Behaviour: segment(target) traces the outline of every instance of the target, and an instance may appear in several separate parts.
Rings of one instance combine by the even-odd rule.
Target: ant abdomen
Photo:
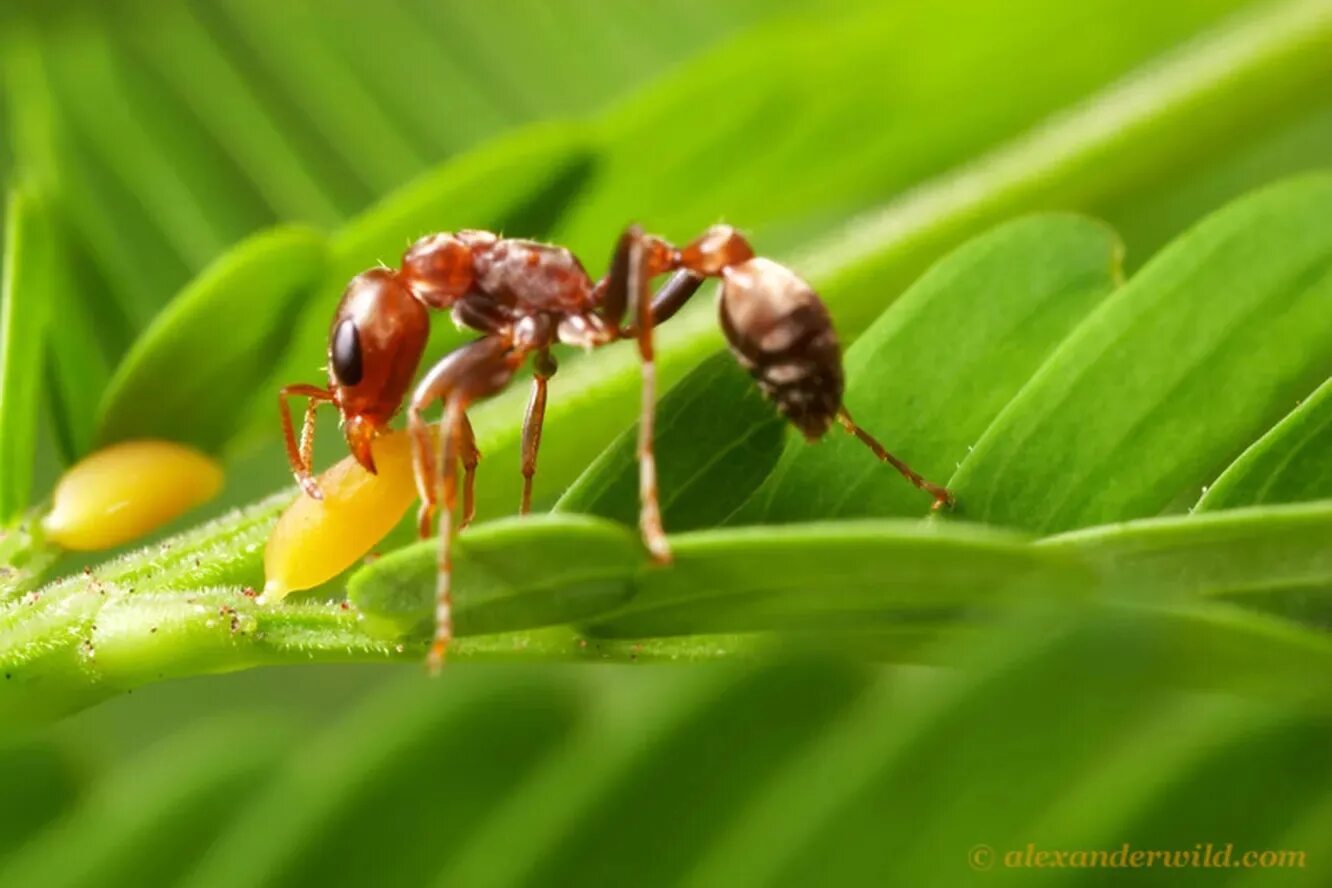
[[[763,393],[810,441],[821,437],[834,421],[841,406],[844,383],[839,344],[826,307],[810,285],[785,266],[759,256],[725,269],[720,308],[720,324],[740,365],[753,376]]]

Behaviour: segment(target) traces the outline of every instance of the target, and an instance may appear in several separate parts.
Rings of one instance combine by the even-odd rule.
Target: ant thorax
[[[529,241],[501,239],[486,249],[473,251],[474,288],[519,315],[540,312],[565,314],[586,312],[592,308],[592,281],[578,259],[566,248]]]

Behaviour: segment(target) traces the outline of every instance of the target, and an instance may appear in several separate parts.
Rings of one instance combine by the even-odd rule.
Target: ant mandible
[[[337,405],[350,451],[368,472],[376,472],[370,444],[401,406],[427,343],[430,309],[449,309],[456,324],[484,334],[441,359],[415,388],[407,408],[415,478],[421,501],[417,529],[427,538],[433,513],[440,514],[440,548],[435,631],[428,662],[437,670],[452,636],[451,553],[458,461],[464,468],[462,530],[473,518],[475,470],[480,457],[466,411],[472,403],[502,390],[529,356],[534,356],[534,377],[522,433],[522,513],[529,511],[549,382],[557,367],[549,349],[557,342],[589,349],[633,337],[642,362],[642,411],[638,443],[640,470],[640,529],[647,549],[659,563],[671,558],[660,515],[653,447],[654,389],[653,328],[674,316],[709,277],[721,278],[720,323],[733,353],[767,397],[811,441],[821,438],[835,420],[916,486],[934,496],[936,509],[953,503],[949,491],[922,478],[856,424],[842,402],[844,384],[840,348],[826,308],[810,286],[787,267],[755,255],[747,240],[731,227],[718,224],[681,249],[632,225],[620,238],[605,277],[595,283],[568,249],[474,230],[426,235],[406,250],[399,269],[376,267],[351,279],[332,322],[328,352],[329,388],[292,384],[279,392],[287,454],[297,481],[307,496],[322,497],[311,467],[315,409],[321,402]],[[423,411],[437,400],[444,403],[437,463]],[[294,434],[288,403],[292,395],[309,398],[299,445]],[[675,274],[649,299],[650,280],[669,271]]]

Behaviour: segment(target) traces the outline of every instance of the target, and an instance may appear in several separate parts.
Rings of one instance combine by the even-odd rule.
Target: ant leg
[[[434,503],[440,515],[438,567],[436,594],[436,627],[427,662],[432,672],[438,672],[453,634],[452,611],[452,542],[457,480],[457,466],[460,456],[474,468],[476,454],[465,410],[472,401],[499,392],[508,382],[526,354],[512,348],[509,339],[499,336],[486,336],[456,350],[437,363],[421,381],[413,394],[409,408],[409,421],[413,430],[413,462],[418,490],[427,504]],[[430,456],[431,439],[421,415],[429,404],[442,399],[445,404],[445,415],[439,432],[441,453],[437,461]],[[424,505],[425,523],[428,530],[429,505]]]
[[[322,499],[322,493],[313,475],[313,445],[316,409],[320,403],[333,403],[333,394],[327,390],[311,385],[298,384],[283,387],[279,392],[279,404],[284,438],[288,459],[297,482],[305,494],[315,499]],[[308,398],[298,446],[294,431],[288,399],[303,396]]]
[[[441,498],[436,596],[435,629],[427,659],[428,668],[432,674],[437,674],[442,666],[453,635],[451,578],[452,574],[452,517],[454,512],[457,479],[456,471],[462,424],[465,420],[466,403],[461,394],[455,393],[447,399],[444,419],[441,424],[441,451],[440,468],[442,493]]]
[[[878,459],[891,465],[913,485],[933,496],[935,500],[932,509],[937,510],[954,505],[953,495],[946,489],[928,481],[913,470],[904,462],[885,449],[879,442],[855,422],[845,407],[841,407],[837,415],[838,421],[848,433],[852,434],[869,448]]]
[[[436,510],[438,500],[437,491],[426,481],[435,477],[435,461],[433,451],[433,437],[420,409],[413,407],[408,410],[408,429],[413,445],[413,466],[421,504],[418,509],[417,518],[418,536],[423,539],[428,538],[431,532],[431,523]],[[474,433],[468,417],[464,414],[462,421],[461,457],[464,469],[463,517],[458,527],[460,531],[470,524],[475,514],[474,490],[476,469],[481,455],[476,446]]]
[[[655,380],[652,306],[648,296],[649,278],[658,270],[653,266],[661,257],[663,241],[646,236],[636,224],[627,229],[621,240],[607,280],[607,302],[613,312],[617,305],[630,308],[631,327],[641,358],[642,394],[638,447],[640,474],[640,531],[646,546],[656,562],[668,562],[671,557],[661,518],[654,447]]]
[[[458,526],[459,532],[469,526],[475,516],[475,502],[474,493],[476,469],[481,457],[475,441],[475,435],[468,416],[464,412],[461,423],[461,459],[464,471],[463,498],[463,516]]]
[[[425,539],[430,536],[432,519],[436,508],[438,491],[431,482],[436,476],[433,437],[423,415],[423,405],[418,406],[414,399],[408,410],[408,432],[411,438],[413,469],[418,495],[421,501],[417,515],[417,530],[419,538]]]
[[[521,471],[524,479],[522,496],[520,504],[520,514],[530,513],[533,483],[541,439],[547,396],[547,383],[557,370],[556,361],[547,349],[537,355],[535,363],[532,389],[523,425]]]
[[[680,270],[665,283],[653,298],[651,308],[653,326],[658,326],[673,317],[698,291],[706,278],[687,270]]]

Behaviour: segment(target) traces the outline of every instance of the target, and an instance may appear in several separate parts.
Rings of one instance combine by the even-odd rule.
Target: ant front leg
[[[427,661],[432,673],[440,669],[453,634],[452,607],[452,543],[457,480],[456,471],[460,457],[474,468],[477,456],[465,410],[472,402],[500,391],[511,379],[524,354],[513,349],[508,337],[488,336],[456,350],[440,361],[422,380],[413,394],[409,408],[409,425],[413,439],[413,463],[418,490],[423,499],[424,526],[428,531],[430,503],[434,503],[439,515],[439,541],[435,630]],[[422,415],[425,408],[437,400],[444,400],[445,410],[439,433],[440,458],[436,463],[431,456],[431,437]],[[465,488],[464,511],[470,510],[470,494]]]
[[[463,514],[458,526],[460,532],[472,523],[475,515],[475,499],[474,495],[476,470],[481,456],[476,444],[475,436],[469,417],[464,413],[461,419],[461,436],[460,447],[461,461],[464,471],[463,494]]]
[[[548,350],[543,350],[536,356],[532,389],[524,421],[522,440],[522,461],[523,489],[520,505],[520,514],[528,514],[531,509],[532,492],[546,406],[548,381],[556,372],[558,365]]]
[[[417,480],[418,494],[421,500],[417,515],[418,536],[422,539],[430,537],[432,520],[437,509],[439,491],[425,481],[435,477],[435,439],[420,410],[409,408],[408,419],[408,432],[412,439],[414,476]],[[475,514],[475,499],[474,495],[476,471],[481,455],[476,445],[474,431],[465,412],[461,421],[461,436],[460,453],[464,472],[463,495],[463,514],[457,529],[461,531],[471,524]]]
[[[313,474],[313,450],[316,410],[321,403],[333,403],[334,397],[330,391],[313,385],[297,384],[283,387],[279,392],[280,413],[287,455],[296,481],[305,494],[317,500],[323,499],[323,495]],[[304,396],[308,399],[298,445],[293,426],[288,398]]]

